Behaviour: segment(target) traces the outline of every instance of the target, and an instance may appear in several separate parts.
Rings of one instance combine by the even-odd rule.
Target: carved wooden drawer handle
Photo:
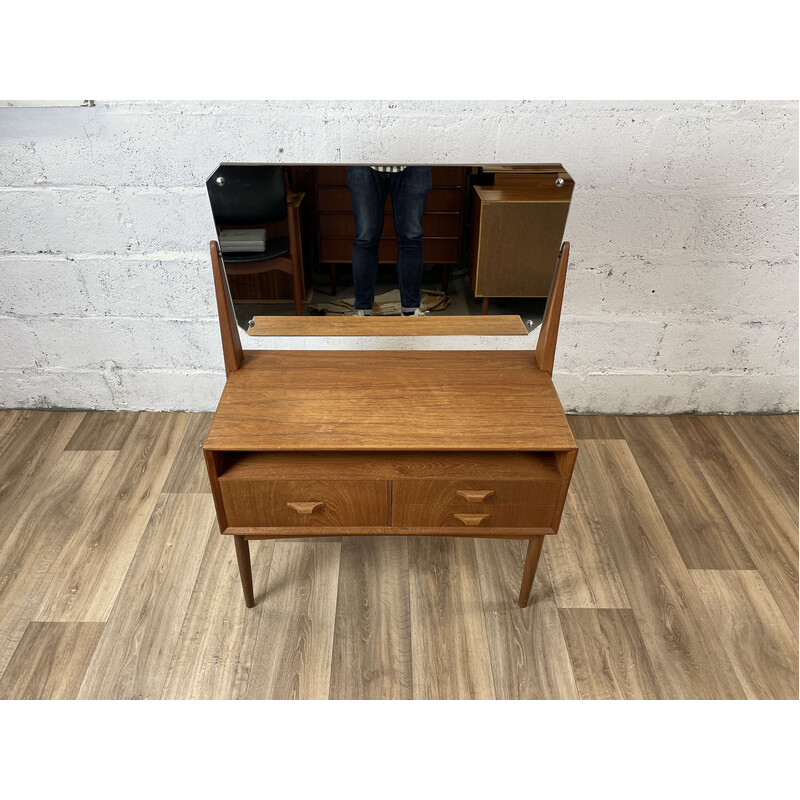
[[[479,526],[483,520],[489,518],[490,514],[454,514],[454,517],[468,526]]]
[[[494,490],[457,490],[456,494],[464,498],[471,503],[477,503],[481,502],[494,494]]]
[[[299,514],[305,515],[309,515],[319,507],[323,507],[325,502],[288,502],[287,505]]]

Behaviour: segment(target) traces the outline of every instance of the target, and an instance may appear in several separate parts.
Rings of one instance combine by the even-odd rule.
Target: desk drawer
[[[386,526],[388,517],[388,486],[386,480],[362,481],[288,481],[220,480],[220,489],[229,527],[291,527]]]
[[[393,485],[393,503],[397,505],[422,505],[434,508],[447,509],[453,507],[470,506],[479,510],[485,510],[492,506],[550,506],[556,503],[561,486],[561,480],[496,480],[462,479],[457,481],[435,480],[394,480]]]
[[[501,527],[546,528],[551,526],[555,509],[554,505],[538,506],[487,505],[482,508],[474,504],[464,504],[459,506],[401,505],[394,504],[393,508],[392,525],[399,527],[477,527],[488,528]]]

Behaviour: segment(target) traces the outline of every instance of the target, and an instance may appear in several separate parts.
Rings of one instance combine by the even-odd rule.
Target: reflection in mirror
[[[207,181],[207,189],[238,324],[245,330],[253,316],[290,315],[399,315],[461,316],[487,314],[518,314],[531,330],[540,323],[563,238],[574,182],[560,164],[474,166],[221,164]]]

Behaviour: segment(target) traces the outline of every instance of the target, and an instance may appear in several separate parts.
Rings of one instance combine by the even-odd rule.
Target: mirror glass
[[[533,330],[541,320],[563,237],[574,183],[561,164],[467,165],[367,165],[223,164],[216,169],[206,183],[220,249],[239,326],[246,330],[253,316],[290,315],[445,315],[516,314]]]

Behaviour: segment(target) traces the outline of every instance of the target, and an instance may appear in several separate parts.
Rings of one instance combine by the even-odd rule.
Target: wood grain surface
[[[103,623],[35,622],[29,623],[13,657],[0,678],[0,698],[24,700],[75,699],[89,662],[103,631]]]
[[[84,418],[83,412],[24,412],[13,418],[15,423],[8,428],[0,442],[0,518],[5,522],[0,527],[0,546],[5,541],[16,520],[37,492],[45,490],[53,467]]]
[[[330,479],[412,479],[426,483],[431,479],[461,479],[469,482],[465,486],[471,485],[477,474],[486,480],[500,481],[520,479],[548,482],[561,480],[561,474],[552,453],[522,452],[505,453],[487,452],[387,452],[365,451],[352,453],[307,451],[303,452],[255,452],[226,454],[226,465],[223,474],[226,480],[303,480],[311,473],[319,480]]]
[[[574,480],[567,496],[558,535],[549,537],[546,544],[549,561],[555,564],[551,574],[553,588],[559,608],[629,608],[630,604],[614,558],[609,546],[609,538],[584,482]]]
[[[115,451],[63,451],[55,463],[50,480],[38,492],[37,502],[24,506],[0,551],[0,671],[7,664],[55,575],[53,566],[60,553],[70,547],[98,494],[117,456]]]
[[[88,450],[111,451],[121,449],[136,422],[137,416],[136,412],[120,412],[105,411],[86,414],[67,445],[65,450]]]
[[[171,662],[162,696],[166,699],[245,699],[258,636],[265,604],[260,603],[250,610],[241,602],[242,592],[234,545],[230,538],[212,534],[208,541]],[[270,571],[274,542],[265,540],[251,547],[252,571],[257,577],[257,599],[261,599]]]
[[[477,315],[440,317],[432,316],[415,317],[389,316],[371,316],[363,317],[326,315],[324,316],[282,317],[255,316],[247,332],[251,336],[437,336],[470,335],[486,336],[497,335],[528,335],[528,330],[518,315],[497,315],[487,316]]]
[[[495,697],[488,642],[473,540],[436,537],[409,538],[409,558],[413,684],[413,699],[491,699]]]
[[[495,693],[497,699],[577,699],[577,692],[546,563],[549,538],[544,545],[544,553],[537,571],[527,608],[520,608],[515,600],[522,574],[526,543],[503,540],[497,541],[475,540],[477,564]]]
[[[163,488],[165,493],[199,493],[210,492],[208,477],[203,457],[202,448],[213,418],[213,413],[192,415],[170,471]]]
[[[412,699],[412,672],[408,543],[406,537],[344,537],[342,541],[331,674],[330,699]]]
[[[576,425],[581,447],[559,534],[547,537],[527,609],[516,605],[527,542],[394,536],[250,542],[256,607],[244,608],[232,538],[217,534],[207,484],[199,490],[197,443],[208,415],[139,414],[94,420],[94,412],[0,412],[0,508],[4,514],[0,552],[0,698],[139,697],[218,699],[282,697],[349,698],[774,698],[797,699],[797,537],[792,487],[797,475],[798,416],[681,417],[651,420],[611,417]],[[395,478],[457,480],[477,465],[457,466],[466,454],[441,452],[415,474],[402,454],[396,454]],[[356,471],[391,463],[390,457],[365,453]],[[692,543],[679,525],[681,518],[691,530],[720,539]],[[746,559],[728,536],[732,530],[745,550]],[[726,564],[725,568],[689,569],[696,564]]]
[[[621,419],[620,424],[630,448],[687,567],[691,569],[753,569],[753,563],[740,539],[668,417],[629,417]]]
[[[325,699],[329,698],[341,544],[329,542],[310,543],[282,541],[275,543],[265,597],[259,601],[264,604],[246,696],[250,699]],[[258,603],[259,589],[258,576],[254,575],[256,597]]]
[[[625,440],[582,440],[581,457],[576,469],[579,480],[585,483],[604,522],[604,530],[614,529],[617,535],[610,538],[611,550],[654,667],[661,678],[663,691],[669,696],[687,699],[711,699],[743,697],[743,693],[723,647],[652,495]]]
[[[574,609],[560,609],[559,614],[579,694],[582,699],[661,699],[658,679],[651,663],[633,611],[629,609]]]
[[[64,549],[54,567],[55,577],[43,599],[35,618],[41,621],[103,621],[107,619],[159,496],[189,421],[190,414],[163,414],[142,412],[114,463],[103,486],[69,548]]]
[[[538,371],[533,351],[245,351],[243,366],[229,376],[205,445],[206,450],[400,450],[436,450],[573,450],[576,446],[549,374]],[[495,423],[495,419],[505,419],[501,430]]]
[[[739,681],[749,699],[798,699],[798,664],[797,643],[758,571],[736,570],[719,571],[705,570],[692,570],[692,577],[730,658]]]
[[[771,479],[762,473],[739,438],[734,434],[725,417],[687,417],[673,417],[673,423],[730,520],[795,636],[798,637],[798,537],[793,515],[788,512],[774,491]]]
[[[80,689],[79,698],[110,699],[157,699],[161,697],[177,640],[207,542],[212,534],[216,536],[213,504],[210,494],[163,494],[159,498],[126,577],[126,581],[109,617]]]

